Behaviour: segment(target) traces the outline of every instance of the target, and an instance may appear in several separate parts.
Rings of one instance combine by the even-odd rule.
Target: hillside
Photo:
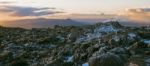
[[[75,26],[56,26],[53,28],[40,28],[30,29],[14,28],[0,27],[0,66],[134,66],[132,65],[139,66],[149,66],[150,64],[150,31],[149,27],[145,27],[145,28],[141,27],[137,28],[133,27],[125,27],[121,25],[117,22],[110,22],[106,23],[98,23],[93,25]],[[56,20],[50,20],[54,22]],[[42,23],[45,22],[44,20]]]

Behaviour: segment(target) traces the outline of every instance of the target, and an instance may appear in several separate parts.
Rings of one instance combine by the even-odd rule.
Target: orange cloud
[[[131,20],[141,22],[150,22],[150,8],[138,8],[136,9],[128,9],[123,16],[127,17],[130,21]]]
[[[0,21],[0,22],[5,21],[11,21],[21,19],[28,19],[37,18],[35,17],[27,16],[23,17],[15,16],[12,15],[12,12],[0,12],[0,18],[1,16]]]
[[[0,17],[0,22],[5,21],[10,21],[22,19],[26,19],[41,18],[47,18],[47,16],[57,14],[63,13],[65,12],[55,9],[57,8],[51,8],[53,7],[49,8],[44,8],[46,7],[41,8],[31,7],[19,6],[9,5],[9,2],[0,2],[0,15],[1,19]]]

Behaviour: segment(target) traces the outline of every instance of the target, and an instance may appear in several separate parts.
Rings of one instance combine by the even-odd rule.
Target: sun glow
[[[139,9],[137,8],[149,9],[150,7],[150,0],[0,0],[0,21],[7,21],[23,19],[29,19],[40,18],[57,19],[74,18],[83,18],[90,19],[98,18],[96,19],[107,18],[112,18],[117,16],[120,17],[120,15],[124,17],[127,17],[133,20],[139,20],[148,21],[150,16],[149,12],[140,13],[138,12],[135,13],[131,12],[127,12],[124,10],[129,9]],[[2,9],[5,8],[7,9]]]
[[[127,8],[135,8],[139,7],[137,8],[144,7],[150,7],[150,1],[146,0],[37,0],[39,1],[35,0],[2,0],[0,1],[15,2],[10,4],[12,5],[21,6],[39,7],[53,7],[63,9],[67,11],[67,12],[74,13],[94,13],[92,12],[96,13],[98,12],[111,13],[115,13],[119,12],[116,10],[121,10]]]

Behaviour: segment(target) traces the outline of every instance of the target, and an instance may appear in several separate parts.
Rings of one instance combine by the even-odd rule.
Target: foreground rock
[[[112,53],[105,53],[107,54],[103,54],[96,57],[91,57],[89,61],[89,65],[92,66],[124,66],[124,61],[118,56]]]
[[[150,33],[150,29],[136,28],[126,27],[122,26],[117,22],[111,22],[109,23],[101,23],[93,25],[81,26],[76,27],[74,26],[56,26],[53,28],[46,28],[30,29],[14,28],[0,27],[0,66],[149,66],[150,64],[150,47],[149,43],[150,37],[149,38]]]

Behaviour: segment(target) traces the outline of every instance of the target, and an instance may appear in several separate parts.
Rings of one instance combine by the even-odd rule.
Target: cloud
[[[150,22],[150,8],[139,8],[135,9],[128,9],[124,15],[122,15],[131,20],[137,21],[138,23],[138,21],[141,22]]]
[[[3,6],[3,8],[0,8],[0,12],[12,12],[12,15],[15,16],[41,16],[55,14],[60,13],[64,13],[60,11],[55,11],[55,8],[39,8],[31,7],[27,7],[13,6]]]
[[[4,2],[0,2],[0,4],[10,4],[14,2],[12,2],[2,1]]]
[[[64,13],[66,12],[63,12],[63,11],[53,7],[48,7],[50,8],[45,7],[41,8],[35,7],[28,7],[30,6],[26,7],[28,6],[24,7],[26,6],[22,6],[8,5],[0,5],[0,15],[1,19],[0,17],[0,22],[3,21],[10,21],[15,20],[26,19],[41,18],[49,18],[49,16],[51,16]]]

